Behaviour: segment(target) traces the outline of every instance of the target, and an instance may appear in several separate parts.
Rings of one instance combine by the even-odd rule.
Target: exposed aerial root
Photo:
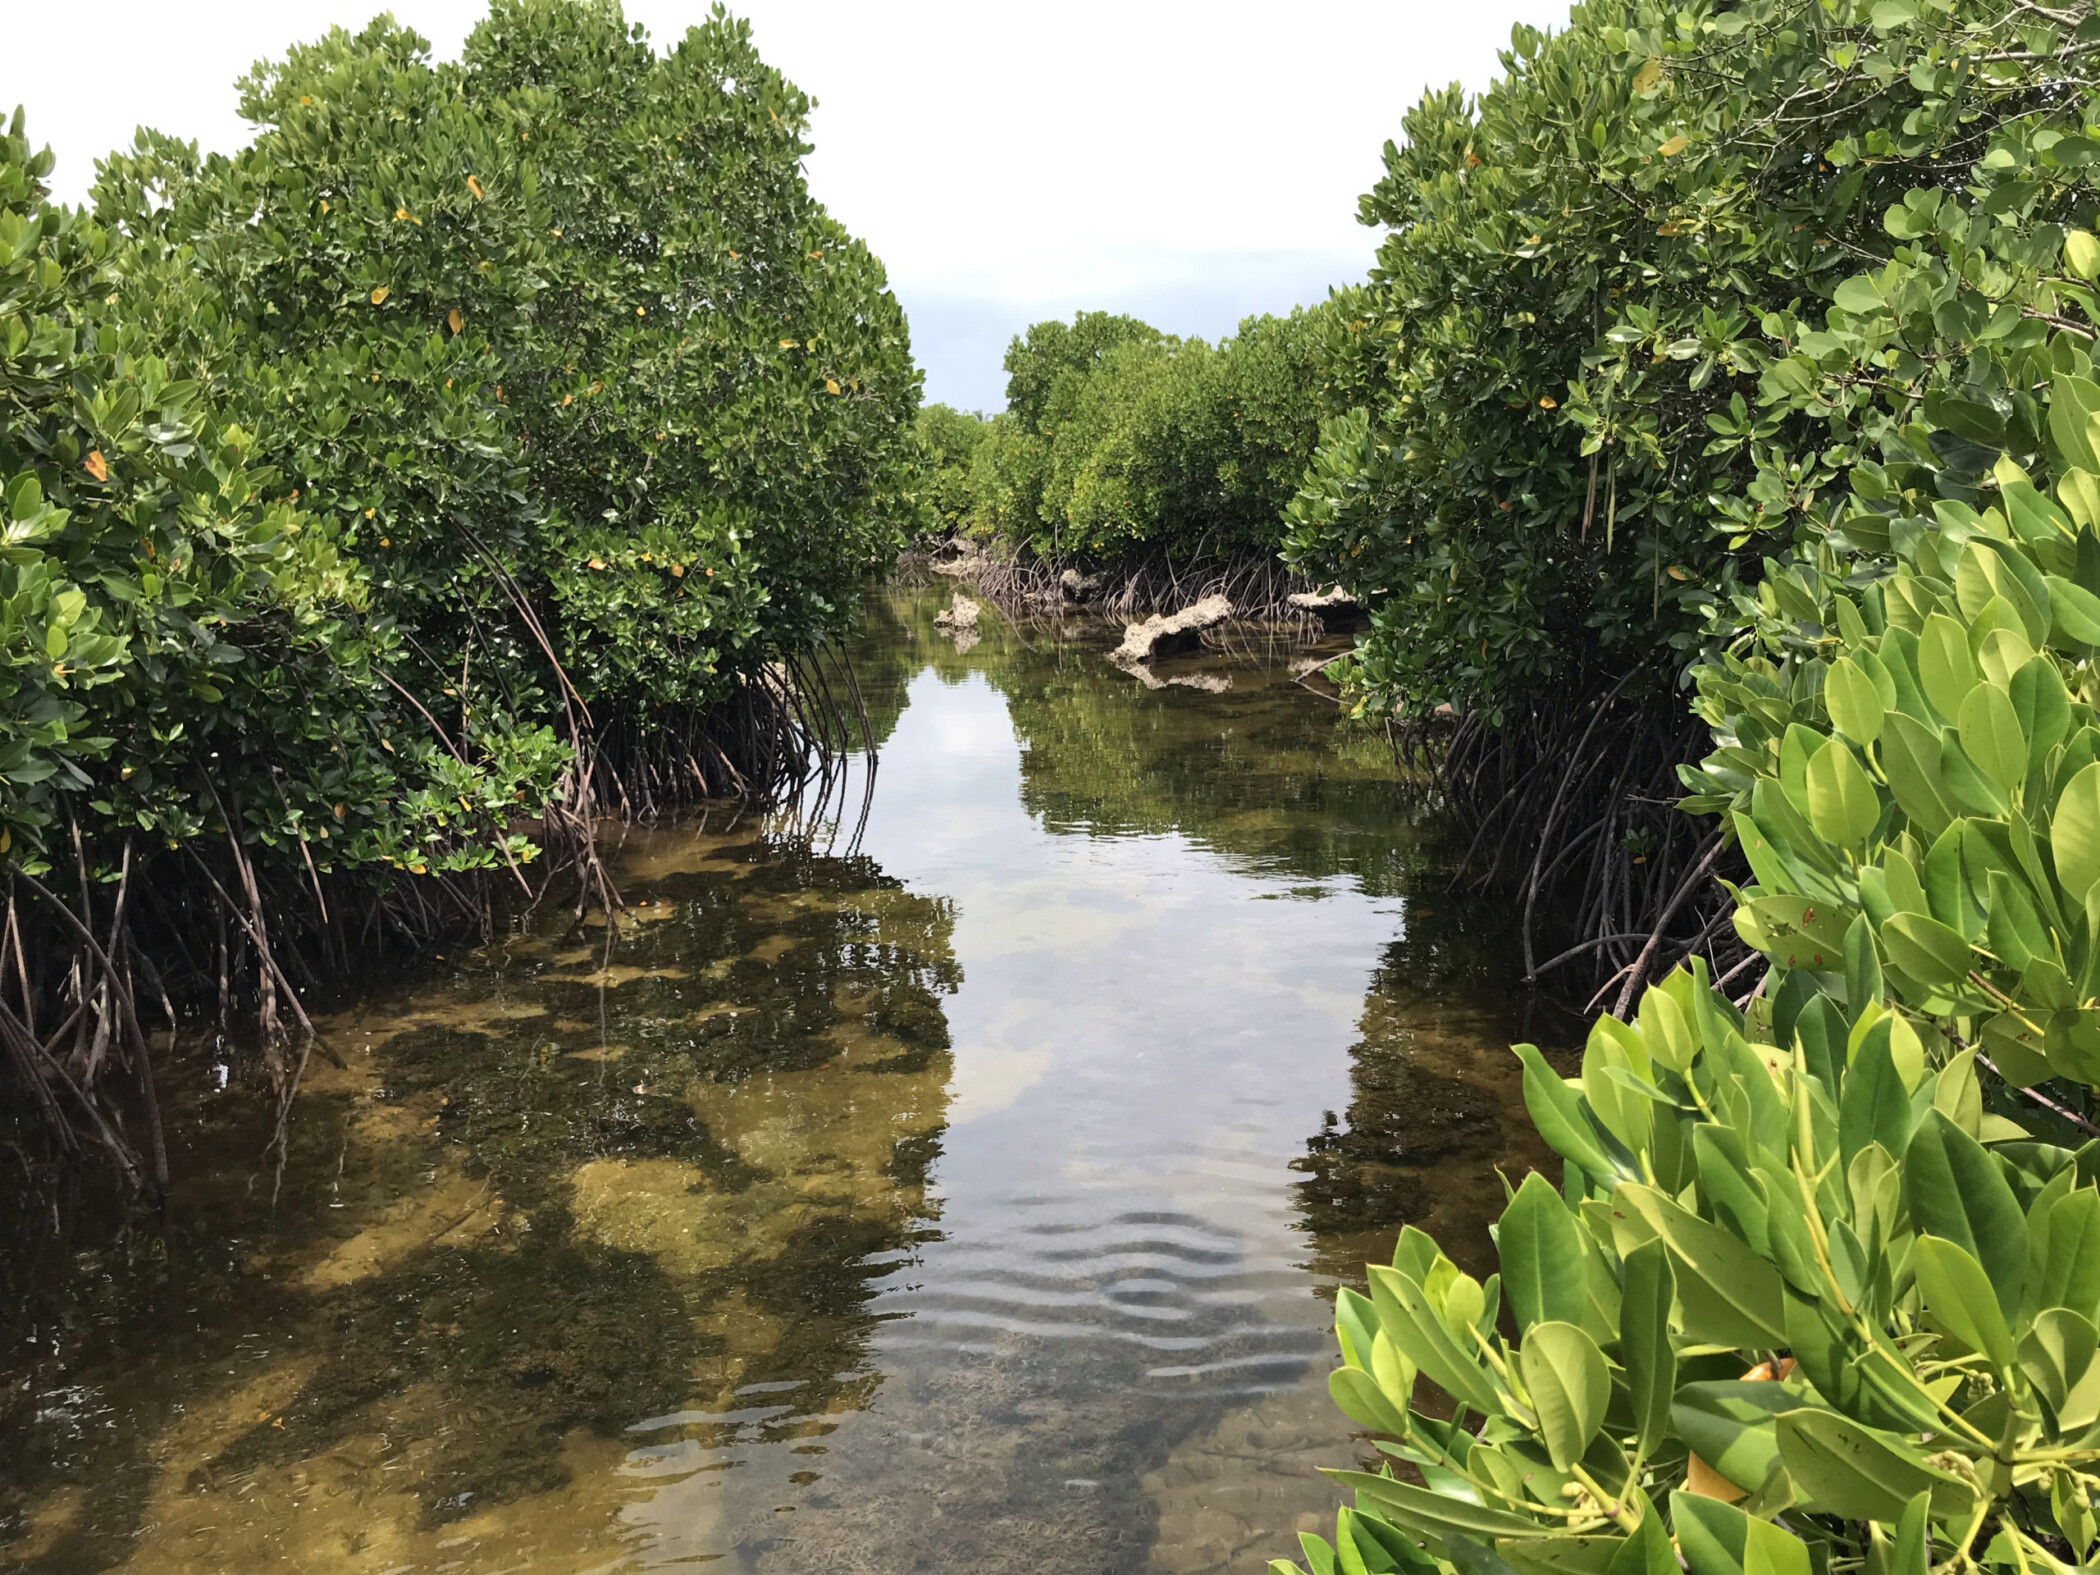
[[[1204,549],[1181,555],[1159,552],[1102,562],[1070,556],[1042,556],[1000,541],[983,544],[959,540],[934,557],[938,570],[968,581],[1017,621],[1082,612],[1118,622],[1175,610],[1220,594],[1232,603],[1239,618],[1298,625],[1310,636],[1321,632],[1317,616],[1290,606],[1289,597],[1321,588],[1286,568],[1271,552],[1218,553]]]
[[[1465,885],[1508,892],[1521,902],[1525,978],[1536,983],[1569,966],[1598,984],[1587,1009],[1606,1003],[1623,1016],[1644,987],[1695,955],[1705,957],[1711,976],[1746,991],[1754,987],[1757,955],[1747,951],[1729,923],[1734,904],[1716,877],[1742,878],[1741,857],[1712,821],[1679,811],[1678,765],[1696,759],[1709,744],[1706,725],[1688,712],[1671,676],[1660,668],[1605,669],[1597,665],[1554,683],[1551,694],[1493,724],[1478,716],[1397,719],[1391,729],[1397,757],[1447,807],[1470,839],[1456,878]],[[1542,938],[1561,948],[1540,958]]]
[[[572,761],[530,830],[547,855],[530,876],[512,858],[493,870],[416,876],[389,871],[322,872],[309,855],[259,864],[231,828],[241,825],[241,805],[213,801],[224,831],[144,861],[133,846],[88,850],[74,833],[65,863],[36,874],[10,863],[0,928],[0,1107],[0,1139],[20,1149],[32,1172],[45,1160],[100,1160],[128,1189],[164,1196],[171,1180],[154,1061],[166,1064],[186,1031],[252,1043],[276,1102],[273,1136],[260,1160],[281,1170],[294,1103],[311,1054],[334,1055],[318,1034],[301,995],[349,975],[359,960],[493,938],[510,919],[555,899],[571,906],[575,931],[600,916],[609,946],[625,906],[600,850],[606,823],[662,816],[708,800],[829,802],[845,781],[848,755],[874,756],[872,731],[857,680],[840,651],[823,649],[739,677],[726,704],[710,712],[639,726],[592,727],[579,697],[571,697]],[[114,878],[92,879],[92,866],[114,867]]]

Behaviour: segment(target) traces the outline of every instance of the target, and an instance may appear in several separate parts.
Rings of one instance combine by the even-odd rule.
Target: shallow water
[[[1332,1291],[1414,1222],[1476,1265],[1508,1170],[1543,1159],[1522,1116],[1510,1039],[1546,1032],[1494,985],[1508,937],[1495,913],[1445,893],[1433,840],[1408,820],[1383,749],[1337,733],[1334,708],[1288,680],[1292,650],[1258,644],[1160,665],[1151,690],[1107,666],[1100,630],[1018,632],[990,616],[974,645],[934,628],[947,589],[892,588],[873,598],[855,652],[881,749],[830,800],[769,821],[726,814],[625,834],[616,867],[635,922],[614,948],[564,941],[558,920],[412,977],[369,981],[321,1026],[342,1064],[312,1063],[280,1179],[260,1161],[253,1089],[204,1065],[182,1104],[181,1196],[168,1221],[92,1241],[8,1288],[14,1353],[0,1358],[0,1566],[45,1571],[621,1571],[704,1564],[726,1571],[1256,1571],[1337,1502],[1317,1466],[1349,1463],[1349,1428],[1326,1401]]]

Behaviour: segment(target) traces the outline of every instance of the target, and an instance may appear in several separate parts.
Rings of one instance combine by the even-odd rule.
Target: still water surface
[[[933,626],[947,589],[894,587],[872,598],[855,654],[882,746],[873,781],[785,820],[710,818],[626,833],[617,866],[636,921],[615,947],[564,941],[558,919],[414,977],[369,980],[321,1026],[343,1065],[313,1063],[277,1199],[239,1115],[253,1091],[198,1079],[180,1202],[168,1224],[78,1252],[14,1300],[21,1354],[0,1358],[0,1568],[46,1571],[943,1571],[1061,1575],[1258,1570],[1337,1501],[1316,1466],[1349,1463],[1348,1427],[1326,1401],[1332,1291],[1414,1222],[1476,1266],[1503,1192],[1493,1171],[1536,1162],[1507,1043],[1543,1031],[1490,983],[1507,938],[1495,915],[1446,893],[1437,856],[1403,811],[1383,749],[1338,736],[1333,708],[1288,680],[1292,651],[1258,646],[1161,665],[1152,690],[1109,667],[1099,631],[1017,631],[990,618],[974,645]]]

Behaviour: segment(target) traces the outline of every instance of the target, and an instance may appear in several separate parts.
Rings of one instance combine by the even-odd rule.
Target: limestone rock
[[[1059,576],[1059,586],[1063,600],[1072,603],[1084,603],[1094,600],[1100,593],[1102,585],[1101,575],[1082,575],[1077,569],[1067,568]]]
[[[1329,630],[1356,628],[1368,622],[1368,609],[1351,594],[1337,586],[1325,592],[1296,592],[1287,598],[1287,604],[1293,611],[1312,614]]]
[[[1171,615],[1157,615],[1127,626],[1123,643],[1110,654],[1110,660],[1127,669],[1145,664],[1160,657],[1200,646],[1202,632],[1228,620],[1232,614],[1232,605],[1224,595],[1211,595]]]

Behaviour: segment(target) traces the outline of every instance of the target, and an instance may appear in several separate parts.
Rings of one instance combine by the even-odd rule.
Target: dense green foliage
[[[1513,1190],[1497,1231],[1500,1270],[1483,1283],[1461,1273],[1422,1232],[1404,1231],[1391,1266],[1371,1268],[1369,1297],[1343,1290],[1336,1319],[1345,1359],[1330,1385],[1343,1409],[1413,1473],[1338,1472],[1358,1501],[1341,1514],[1336,1545],[1304,1539],[1314,1570],[1740,1574],[1860,1567],[1914,1575],[1983,1565],[2030,1573],[2081,1564],[2096,1532],[2088,1494],[2100,1448],[2095,1318],[2100,1316],[2100,1198],[2093,1151],[2058,1148],[1986,1109],[1974,1051],[1931,1054],[1910,1020],[1869,999],[1848,1015],[1821,993],[1742,1017],[1692,973],[1649,990],[1636,1026],[1604,1018],[1590,1037],[1579,1079],[1564,1080],[1524,1045],[1526,1106],[1567,1167],[1561,1193],[1535,1173]],[[1457,1403],[1448,1420],[1412,1408],[1419,1376]]]
[[[1337,1472],[1358,1494],[1331,1543],[1305,1539],[1312,1568],[1583,1575],[1806,1573],[1814,1569],[2055,1571],[2084,1565],[2100,1533],[2100,1142],[2061,1146],[2100,1069],[2100,744],[2093,659],[2100,635],[2100,397],[2079,323],[1962,359],[1967,395],[1996,386],[1997,401],[1938,393],[1820,515],[1815,544],[1738,603],[1751,630],[1699,671],[1700,705],[1716,734],[1694,806],[1729,811],[1756,878],[1741,892],[1736,926],[1774,970],[1746,1015],[1709,988],[1699,964],[1646,993],[1637,1026],[1601,1019],[1571,1080],[1520,1045],[1531,1118],[1566,1165],[1561,1193],[1535,1174],[1513,1191],[1497,1232],[1500,1273],[1475,1282],[1412,1230],[1363,1296],[1341,1292],[1336,1401],[1420,1477]],[[1827,337],[1833,362],[1893,333],[1940,258],[1930,245],[1840,286]],[[2090,316],[2100,240],[2072,231],[2053,286],[1998,276],[2018,307],[2043,289]],[[2033,1127],[2003,1115],[2006,1086],[2060,1080]],[[1462,1408],[1448,1421],[1412,1409],[1418,1375]],[[2048,466],[2053,498],[2012,455]],[[1919,202],[1889,214],[1900,235]]]
[[[675,728],[721,704],[735,675],[833,635],[914,518],[906,467],[918,377],[879,263],[808,198],[801,171],[809,101],[756,57],[746,27],[718,13],[661,55],[599,0],[498,0],[456,64],[433,64],[424,40],[386,20],[296,49],[241,84],[255,142],[229,159],[150,133],[102,166],[92,219],[45,205],[20,134],[7,145],[0,473],[10,505],[6,640],[21,681],[8,704],[0,824],[29,848],[66,815],[91,835],[135,826],[180,842],[217,818],[200,766],[236,796],[246,838],[419,867],[487,861],[507,819],[551,790],[573,739]]]
[[[1633,1572],[2044,1570],[2082,1566],[2094,1548],[2100,1460],[2100,1147],[2059,1147],[2100,1077],[2100,689],[2100,385],[2092,378],[2100,240],[2067,226],[2094,214],[2083,171],[2100,152],[2094,95],[2081,76],[2091,12],[1835,2],[1637,17],[1577,12],[1601,47],[1638,20],[1613,67],[1666,98],[1722,38],[1753,73],[1732,113],[1658,128],[1754,148],[1781,127],[1814,135],[1782,164],[1804,190],[1853,187],[1849,240],[1802,276],[1804,300],[1770,307],[1732,354],[1758,376],[1704,416],[1712,456],[1749,470],[1714,482],[1710,528],[1765,555],[1754,594],[1715,572],[1715,646],[1697,666],[1698,708],[1715,735],[1686,807],[1727,814],[1751,865],[1735,924],[1773,971],[1746,1015],[1689,973],[1647,992],[1637,1026],[1600,1021],[1573,1080],[1521,1046],[1532,1119],[1567,1164],[1561,1196],[1537,1176],[1514,1190],[1498,1234],[1501,1275],[1474,1283],[1415,1232],[1342,1309],[1337,1399],[1426,1483],[1360,1473],[1335,1546],[1308,1541],[1314,1569]],[[1462,1404],[1463,1427],[1410,1411],[1418,1373]],[[1592,434],[1602,357],[1563,401]],[[2011,1121],[2008,1088],[2054,1080],[2029,1122]],[[1710,222],[1750,187],[1700,190]]]
[[[1474,104],[1456,88],[1424,97],[1362,215],[1390,230],[1368,286],[1338,296],[1328,320],[1326,397],[1334,414],[1294,512],[1288,556],[1308,575],[1336,577],[1379,604],[1362,676],[1390,700],[1495,711],[1564,670],[1573,651],[1598,648],[1679,667],[1761,555],[1790,547],[1797,525],[1858,458],[1877,460],[1894,415],[1961,370],[1945,357],[1878,364],[1808,396],[1831,349],[1819,323],[1840,282],[1915,236],[1884,230],[1884,213],[1919,186],[1918,236],[1934,228],[1934,200],[1969,182],[1986,209],[1964,289],[1987,304],[2025,239],[2079,205],[2076,183],[2092,146],[2082,136],[2077,54],[2053,54],[2054,13],[1993,5],[1776,1],[1672,7],[1593,0],[1552,38],[1519,27],[1500,79]],[[1983,331],[1963,306],[1942,326],[1955,363]],[[1936,452],[1911,461],[1933,469],[1966,461]]]
[[[1007,537],[1042,554],[1112,561],[1155,550],[1179,556],[1270,555],[1281,537],[1281,518],[1313,446],[1318,313],[1294,312],[1289,318],[1253,317],[1219,345],[1164,336],[1134,319],[1095,312],[1033,326],[1007,353],[1008,405],[979,446],[971,480],[973,530]]]
[[[922,404],[914,421],[919,444],[919,492],[923,514],[921,529],[932,534],[951,535],[967,529],[972,504],[971,477],[977,453],[991,424],[979,413],[960,411],[941,403]]]
[[[498,767],[470,772],[414,730],[401,730],[374,667],[398,655],[398,637],[369,613],[370,579],[322,520],[286,501],[281,475],[262,460],[254,433],[230,420],[195,378],[176,375],[159,340],[112,293],[124,243],[90,218],[43,201],[49,154],[32,154],[18,113],[0,148],[0,486],[7,516],[0,551],[0,638],[11,686],[0,706],[0,848],[27,865],[69,824],[141,837],[142,850],[198,835],[226,799],[309,828],[324,858],[415,860],[475,858],[457,841],[462,796],[506,808],[513,793],[549,783],[549,743],[525,738]]]
[[[884,560],[907,520],[895,459],[917,395],[901,318],[876,261],[808,197],[800,171],[808,101],[755,56],[746,27],[717,16],[659,57],[611,5],[504,0],[474,32],[458,65],[430,64],[423,41],[386,21],[300,49],[244,83],[243,110],[265,128],[239,156],[202,161],[162,137],[105,166],[97,205],[141,239],[142,254],[184,247],[220,309],[223,329],[200,331],[196,353],[269,424],[271,452],[393,588],[390,608],[450,675],[479,638],[484,706],[549,681],[482,562],[492,552],[556,634],[563,665],[593,703],[698,706],[720,697],[725,669],[833,632],[867,568]]]

